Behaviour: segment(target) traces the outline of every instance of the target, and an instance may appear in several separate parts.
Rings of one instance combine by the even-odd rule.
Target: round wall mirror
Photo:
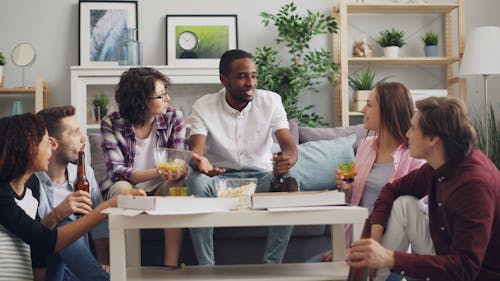
[[[25,69],[33,64],[36,58],[36,53],[34,48],[31,44],[24,42],[22,42],[15,46],[13,50],[12,49],[11,58],[13,63],[17,66],[21,67],[22,69],[22,83],[23,87],[25,86],[24,71]]]
[[[22,67],[28,67],[34,63],[36,57],[36,53],[34,48],[31,44],[23,42],[15,46],[13,50],[11,55],[12,61],[15,65]]]

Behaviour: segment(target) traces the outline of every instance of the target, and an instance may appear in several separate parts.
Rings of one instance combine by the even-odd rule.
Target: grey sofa
[[[235,228],[215,228],[214,233],[214,243],[215,259],[217,264],[252,264],[261,263],[267,236],[267,227],[257,227]],[[329,227],[321,225],[313,226],[295,226],[284,259],[285,263],[298,262],[303,262],[308,258],[327,248],[331,245],[330,237],[331,233]],[[366,132],[361,125],[342,128],[318,128],[298,127],[296,120],[290,120],[290,129],[293,136],[299,145],[299,159],[302,143],[314,142],[322,140],[330,140],[355,134],[356,140],[353,145],[353,152],[357,147],[359,141],[365,136]],[[154,265],[161,264],[163,259],[163,231],[156,229],[141,230],[141,256],[143,265]],[[90,135],[92,163],[98,182],[105,172],[100,145],[100,135]],[[180,262],[188,265],[197,264],[188,232],[186,229]],[[333,178],[333,168],[327,167],[321,174],[325,179],[330,187],[334,187]],[[326,153],[324,160],[332,163],[331,157],[336,157]]]

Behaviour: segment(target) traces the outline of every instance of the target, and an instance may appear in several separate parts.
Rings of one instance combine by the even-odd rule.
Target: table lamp
[[[483,78],[484,103],[485,149],[485,154],[490,157],[489,140],[488,107],[488,95],[487,80],[489,75],[500,75],[500,27],[496,26],[483,26],[473,29],[468,35],[462,60],[460,68],[459,76],[482,76]]]

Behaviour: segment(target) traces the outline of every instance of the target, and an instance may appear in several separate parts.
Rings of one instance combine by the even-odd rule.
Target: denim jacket
[[[57,206],[52,200],[53,188],[53,182],[45,172],[37,172],[35,174],[40,183],[40,200],[38,210],[38,212],[41,219],[48,214],[51,210]],[[88,164],[85,169],[87,178],[90,186],[90,194],[93,207],[95,207],[103,202],[103,199],[99,190],[94,174],[93,170]],[[106,218],[91,230],[93,240],[95,240],[109,237],[108,224],[108,219]],[[76,180],[77,170],[77,165],[69,163],[67,167],[67,176],[68,174],[67,188],[73,192],[74,192],[74,181]],[[72,220],[76,219],[74,215],[71,215],[68,219]]]

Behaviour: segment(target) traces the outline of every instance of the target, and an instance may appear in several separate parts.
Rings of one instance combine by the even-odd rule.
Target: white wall
[[[21,70],[10,62],[10,52],[17,43],[25,41],[33,44],[37,52],[37,59],[34,65],[26,70],[26,84],[32,84],[36,77],[43,77],[51,83],[51,105],[61,105],[70,103],[70,81],[69,66],[78,64],[78,0],[2,0],[0,6],[0,50],[7,56],[8,64],[3,68],[7,87],[21,85]],[[291,1],[279,0],[262,0],[246,1],[224,0],[139,0],[139,38],[144,47],[144,65],[160,65],[165,63],[165,14],[237,14],[239,27],[239,47],[251,51],[257,46],[272,44],[276,34],[272,28],[264,28],[258,15],[262,11],[275,12],[284,4]],[[500,25],[500,17],[496,14],[500,9],[500,0],[466,0],[466,26],[468,31],[475,26],[486,25]],[[305,99],[306,103],[314,102],[317,106],[317,111],[331,121],[333,117],[333,100],[331,91],[325,87],[319,95]],[[329,14],[333,5],[338,4],[337,0],[294,0],[300,11],[311,10]],[[469,102],[482,103],[482,85],[479,79],[469,79]],[[496,103],[500,102],[500,78],[491,78],[490,88],[491,98]],[[315,39],[314,46],[331,50],[331,37],[326,36]],[[410,79],[404,83],[418,84]],[[405,25],[404,20],[400,25]]]
[[[481,26],[500,26],[500,17],[497,15],[500,10],[500,1],[496,0],[466,0],[465,3],[467,16],[466,25],[467,32],[470,32],[473,28]],[[483,80],[480,76],[476,78],[467,78],[467,89],[468,99],[471,106],[470,107],[481,111],[484,107]],[[500,76],[491,76],[488,80],[488,95],[490,103],[494,105],[496,112],[497,120],[500,115]]]

